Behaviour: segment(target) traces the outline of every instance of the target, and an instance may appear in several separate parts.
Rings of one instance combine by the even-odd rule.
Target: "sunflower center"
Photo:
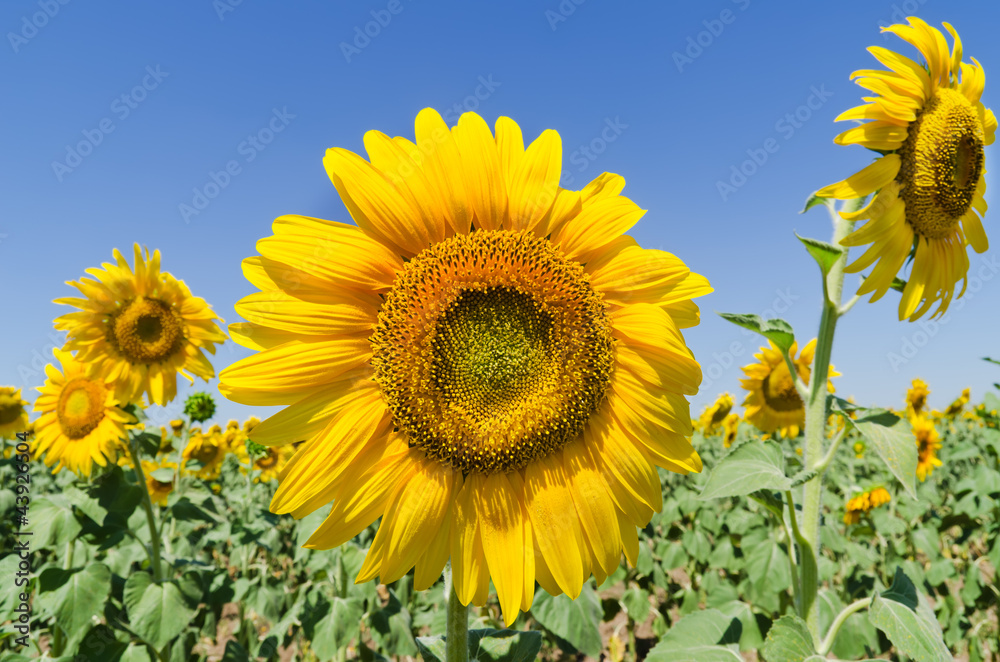
[[[593,290],[581,265],[565,259],[548,241],[526,233],[477,231],[467,235],[457,235],[431,247],[409,261],[385,299],[372,339],[374,373],[393,415],[395,426],[406,434],[411,445],[421,448],[428,456],[468,473],[510,472],[552,452],[578,435],[605,395],[614,361],[613,344],[602,298]]]
[[[771,409],[780,412],[794,411],[803,408],[803,403],[795,387],[794,381],[786,363],[782,362],[775,366],[769,375],[763,380],[762,389],[764,400]]]
[[[154,488],[158,491],[172,491],[173,487],[173,482],[168,482],[160,481],[153,478],[152,481]]]
[[[103,384],[83,377],[79,377],[67,383],[60,395],[56,410],[60,425],[65,435],[72,440],[81,439],[97,428],[104,417],[107,391]]]
[[[907,220],[918,234],[927,238],[943,238],[952,232],[963,215],[969,211],[984,168],[984,129],[972,104],[957,90],[942,88],[929,101],[915,121],[909,126],[907,139],[900,149],[901,169],[897,178],[903,185],[900,195],[905,203]]]
[[[107,341],[131,363],[156,363],[169,359],[179,352],[184,343],[183,321],[178,312],[168,304],[158,299],[147,298],[139,296],[129,300],[115,312],[111,314],[107,330]]]
[[[219,450],[216,446],[209,444],[202,444],[195,450],[191,454],[192,457],[203,464],[210,464],[218,456]]]
[[[0,425],[4,425],[12,423],[18,419],[22,412],[23,408],[19,399],[11,397],[0,396]]]
[[[263,470],[270,468],[276,465],[278,459],[278,455],[276,450],[269,448],[267,450],[267,454],[256,460],[255,463],[256,467]]]

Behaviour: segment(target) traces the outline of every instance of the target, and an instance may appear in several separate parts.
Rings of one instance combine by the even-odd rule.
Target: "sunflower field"
[[[803,211],[830,215],[831,241],[796,236],[814,263],[821,315],[815,337],[777,317],[719,312],[723,319],[759,336],[759,350],[742,369],[741,396],[725,393],[698,414],[688,400],[703,390],[703,367],[687,343],[702,319],[697,299],[713,292],[711,281],[669,251],[642,247],[629,232],[645,214],[618,174],[604,172],[577,191],[561,186],[562,139],[552,128],[527,142],[517,121],[464,112],[452,126],[432,107],[416,114],[413,137],[365,133],[367,158],[341,147],[328,148],[322,165],[354,223],[280,215],[241,266],[253,292],[234,303],[241,320],[225,327],[213,307],[164,266],[162,253],[136,244],[73,282],[53,329],[65,334],[30,407],[19,388],[1,388],[0,574],[14,586],[0,597],[0,662],[42,659],[102,662],[405,659],[447,662],[587,659],[800,662],[827,660],[1000,661],[1000,397],[964,390],[941,412],[928,407],[929,384],[916,378],[899,402],[859,403],[839,392],[833,353],[836,325],[864,296],[900,295],[891,322],[941,318],[969,285],[969,252],[986,252],[985,146],[993,143],[997,118],[980,100],[986,78],[978,61],[965,62],[958,33],[911,17],[884,30],[917,48],[922,64],[878,46],[868,49],[888,70],[855,71],[858,84],[875,95],[837,119],[864,121],[835,138],[877,153],[875,162],[809,196]],[[218,376],[221,397],[260,410],[261,416],[212,425],[219,402],[205,390],[185,397],[182,417],[165,421],[163,408],[178,399],[178,377],[206,382]],[[217,373],[211,357],[227,342],[249,351]],[[853,295],[844,275],[867,271]]]

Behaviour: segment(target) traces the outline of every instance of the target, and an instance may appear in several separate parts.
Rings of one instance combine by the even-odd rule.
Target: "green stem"
[[[134,443],[130,442],[128,447],[130,455],[143,495],[142,503],[145,511],[151,539],[150,546],[150,559],[155,582],[160,582],[163,578],[161,563],[160,537],[157,528],[146,479]]]
[[[53,653],[57,656],[61,655],[64,651],[66,641],[64,632],[61,626],[56,623],[52,631],[53,639]],[[71,540],[67,542],[64,555],[65,557],[63,567],[64,570],[72,570],[75,542]]]
[[[803,556],[810,555],[808,562],[803,558],[802,605],[804,617],[815,642],[820,642],[819,613],[816,601],[818,590],[818,575],[816,568],[820,547],[819,535],[822,506],[822,489],[824,445],[827,412],[826,407],[828,374],[836,324],[839,317],[847,250],[833,265],[823,281],[824,299],[810,382],[809,397],[806,402],[804,463],[807,470],[817,470],[816,476],[803,485],[802,538]],[[833,233],[831,242],[835,247],[850,232],[852,223],[842,219],[834,206],[828,206],[833,221]],[[860,208],[863,198],[844,204],[844,211],[854,211]]]
[[[468,662],[468,609],[467,605],[462,605],[454,589],[451,565],[449,563],[446,569],[445,578],[445,591],[448,596],[447,605],[446,638],[446,662]]]
[[[838,614],[831,626],[825,638],[822,642],[817,651],[820,656],[825,656],[830,650],[841,627],[846,621],[848,617],[871,604],[872,598],[868,597],[857,600],[846,607]]]

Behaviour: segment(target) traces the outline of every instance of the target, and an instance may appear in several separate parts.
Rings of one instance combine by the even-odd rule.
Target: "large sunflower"
[[[429,588],[450,557],[456,593],[463,604],[484,604],[492,578],[507,624],[532,603],[535,579],[550,593],[576,596],[591,573],[601,580],[618,566],[622,551],[635,563],[637,532],[662,505],[657,466],[681,473],[701,471],[701,460],[688,442],[692,431],[687,395],[696,394],[702,373],[679,330],[699,323],[693,298],[711,292],[708,282],[668,252],[642,249],[625,233],[645,212],[621,194],[624,179],[605,172],[581,191],[559,189],[561,140],[549,129],[525,149],[519,125],[507,117],[497,120],[495,137],[481,117],[467,112],[451,130],[436,111],[425,108],[416,118],[416,142],[371,131],[364,136],[370,161],[341,148],[329,149],[323,164],[358,226],[296,216],[280,217],[257,247],[262,256],[244,260],[244,275],[262,291],[242,299],[235,309],[250,322],[229,327],[237,342],[261,352],[222,371],[220,390],[235,402],[289,406],[250,431],[253,441],[270,446],[308,439],[284,469],[271,509],[301,517],[332,501],[332,512],[306,544],[321,549],[341,545],[381,516],[381,524],[357,580],[395,581],[415,565],[415,588]]]
[[[192,296],[187,286],[169,273],[160,271],[160,252],[154,250],[151,259],[147,248],[145,260],[138,243],[134,247],[135,272],[116,248],[113,253],[118,264],[103,263],[103,269],[87,269],[96,280],[86,278],[68,282],[83,294],[84,298],[59,298],[55,302],[81,308],[79,312],[69,313],[54,320],[56,328],[69,332],[65,349],[78,351],[77,358],[88,365],[88,375],[114,382],[118,399],[124,403],[135,402],[146,392],[151,402],[164,405],[176,396],[176,374],[180,373],[193,383],[192,374],[207,380],[215,376],[214,369],[203,353],[203,349],[214,354],[214,344],[223,342],[227,338],[214,320],[219,319],[203,299]]]
[[[55,472],[67,467],[77,475],[89,477],[94,464],[102,467],[117,460],[119,452],[125,448],[126,424],[134,422],[134,418],[117,406],[112,387],[103,381],[87,377],[84,366],[68,352],[56,349],[53,353],[62,366],[62,373],[51,364],[46,366],[47,381],[38,389],[40,393],[34,404],[34,410],[41,413],[35,424],[36,436],[35,453],[44,455],[44,462],[48,466],[58,463]]]
[[[17,432],[26,432],[29,420],[26,407],[29,403],[21,398],[21,390],[6,386],[0,388],[0,438],[14,438]]]
[[[742,387],[748,392],[742,404],[745,408],[744,418],[765,433],[779,432],[786,438],[796,438],[805,422],[805,408],[786,363],[780,350],[769,340],[769,347],[760,347],[761,352],[753,355],[759,362],[742,367],[747,379],[740,380]],[[809,384],[816,343],[814,338],[806,344],[797,356],[797,342],[792,344],[789,353],[797,373],[805,384]],[[840,375],[830,365],[828,376],[833,377]],[[833,393],[835,389],[832,382],[828,380],[828,392]]]
[[[834,141],[841,145],[859,144],[884,155],[851,177],[821,189],[816,195],[840,199],[858,198],[879,191],[869,205],[857,212],[841,214],[847,220],[870,219],[865,225],[840,241],[845,246],[871,245],[862,256],[845,269],[856,273],[879,261],[857,291],[859,295],[872,293],[871,302],[883,297],[908,258],[913,256],[913,265],[899,305],[899,319],[916,320],[937,303],[935,316],[945,314],[959,280],[964,281],[959,297],[964,293],[969,262],[966,245],[982,254],[989,245],[980,217],[986,213],[984,146],[993,143],[997,122],[995,115],[980,102],[985,79],[982,67],[973,57],[972,64],[962,62],[962,42],[950,24],[943,24],[955,41],[951,53],[941,32],[912,16],[908,25],[897,24],[884,28],[916,47],[927,61],[925,65],[878,46],[867,49],[891,71],[862,70],[852,73],[858,84],[876,95],[864,98],[868,103],[843,112],[836,120],[872,120],[842,133]]]

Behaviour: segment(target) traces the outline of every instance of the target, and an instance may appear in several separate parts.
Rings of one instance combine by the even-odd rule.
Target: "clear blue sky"
[[[642,245],[672,251],[710,280],[716,292],[701,299],[703,323],[685,334],[707,376],[693,413],[722,391],[739,392],[740,370],[759,343],[711,312],[783,313],[803,340],[814,336],[818,322],[820,285],[817,270],[792,233],[828,239],[830,226],[823,210],[798,215],[809,192],[853,173],[871,160],[865,149],[834,146],[835,115],[861,102],[862,91],[847,78],[855,69],[879,67],[865,46],[882,45],[915,55],[908,45],[878,30],[909,9],[935,26],[949,20],[987,73],[986,105],[998,104],[1000,7],[993,2],[902,1],[815,3],[718,0],[711,2],[614,2],[603,0],[452,2],[369,0],[349,3],[200,0],[180,3],[5,0],[0,8],[4,132],[0,136],[0,272],[4,311],[0,384],[20,385],[31,399],[57,337],[50,321],[70,309],[50,302],[76,292],[65,284],[136,242],[162,250],[164,268],[183,280],[228,322],[238,321],[233,303],[253,291],[239,267],[279,214],[296,213],[344,221],[350,220],[321,164],[324,150],[335,145],[362,153],[362,135],[370,129],[411,137],[416,112],[431,105],[452,121],[462,109],[476,109],[491,125],[500,114],[515,118],[528,140],[551,127],[563,136],[565,185],[577,189],[604,170],[622,174],[628,182],[625,193],[649,211],[633,232]],[[993,212],[984,223],[995,248],[971,262],[985,276],[945,325],[926,329],[896,321],[897,293],[874,305],[860,304],[841,322],[834,350],[838,392],[864,404],[899,405],[913,376],[930,382],[932,406],[942,407],[968,385],[977,401],[1000,377],[1000,369],[979,359],[1000,354],[997,326],[1000,303],[1000,228]],[[747,181],[724,196],[717,186],[770,139],[777,148]],[[231,160],[239,167],[213,199],[194,199]],[[261,412],[219,398],[218,422]],[[249,353],[228,342],[212,360],[217,371]],[[87,139],[98,144],[77,159],[66,150]],[[180,205],[204,208],[185,219]],[[995,145],[987,149],[987,169],[997,156]],[[178,411],[187,388],[165,415]]]

